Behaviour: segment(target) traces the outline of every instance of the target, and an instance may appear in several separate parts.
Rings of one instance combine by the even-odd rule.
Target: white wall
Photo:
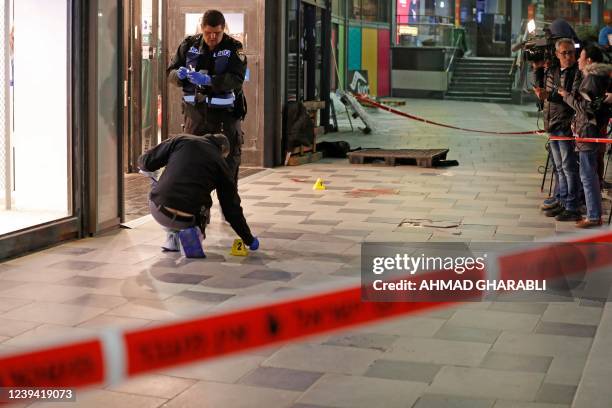
[[[28,209],[62,211],[68,211],[68,164],[67,47],[67,0],[14,0],[15,39],[14,66],[15,71],[14,98],[15,132],[14,136],[15,156],[15,203],[17,209]]]

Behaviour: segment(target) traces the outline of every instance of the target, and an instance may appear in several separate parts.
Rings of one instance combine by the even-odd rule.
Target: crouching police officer
[[[138,161],[139,168],[147,174],[166,167],[158,181],[153,183],[149,198],[149,207],[153,218],[168,231],[167,241],[161,248],[170,251],[178,251],[178,231],[199,225],[203,235],[212,201],[211,192],[216,189],[218,197],[224,217],[246,245],[255,251],[259,246],[259,240],[253,236],[244,216],[236,184],[225,160],[230,150],[229,140],[222,134],[211,134],[203,137],[190,135],[180,135],[166,140],[143,154]]]
[[[180,45],[167,70],[171,82],[182,88],[183,92],[184,132],[198,136],[211,133],[224,133],[229,140],[231,149],[227,162],[235,181],[237,181],[243,138],[240,122],[246,114],[246,101],[241,88],[245,78],[247,61],[242,49],[241,43],[224,33],[225,19],[222,13],[216,10],[208,10],[203,17],[201,25],[202,33],[187,37]]]

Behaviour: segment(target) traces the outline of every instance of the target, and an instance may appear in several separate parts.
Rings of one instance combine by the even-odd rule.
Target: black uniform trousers
[[[219,108],[210,108],[204,103],[199,103],[195,105],[187,103],[183,103],[184,113],[184,129],[185,133],[201,136],[212,133],[222,133],[228,138],[230,145],[230,152],[226,160],[231,172],[234,176],[234,180],[237,185],[239,168],[241,161],[241,148],[244,141],[241,126],[241,120],[235,117],[231,110]]]

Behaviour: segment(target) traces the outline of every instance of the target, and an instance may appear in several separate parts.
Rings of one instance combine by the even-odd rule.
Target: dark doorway
[[[328,1],[322,1],[290,0],[287,11],[287,24],[286,79],[286,88],[285,103],[292,101],[306,102],[315,101],[324,101],[323,107],[313,114],[316,120],[316,125],[327,127],[329,122],[329,94],[331,86],[330,66],[331,44],[331,11]]]
[[[125,98],[124,103],[127,113],[124,120],[124,131],[127,136],[124,140],[124,173],[131,173],[138,172],[137,159],[145,151],[159,143],[162,139],[161,134],[161,108],[163,81],[164,61],[162,42],[162,23],[164,15],[164,0],[127,0],[124,4],[124,22],[126,29],[126,34],[124,38],[124,56],[127,63],[124,67],[124,76],[126,80],[124,84]]]

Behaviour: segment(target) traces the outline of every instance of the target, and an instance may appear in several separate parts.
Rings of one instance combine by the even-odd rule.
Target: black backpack
[[[344,141],[329,142],[325,141],[323,142],[317,143],[317,150],[323,153],[324,157],[339,158],[346,158],[347,154],[350,150],[350,146],[348,142]]]

